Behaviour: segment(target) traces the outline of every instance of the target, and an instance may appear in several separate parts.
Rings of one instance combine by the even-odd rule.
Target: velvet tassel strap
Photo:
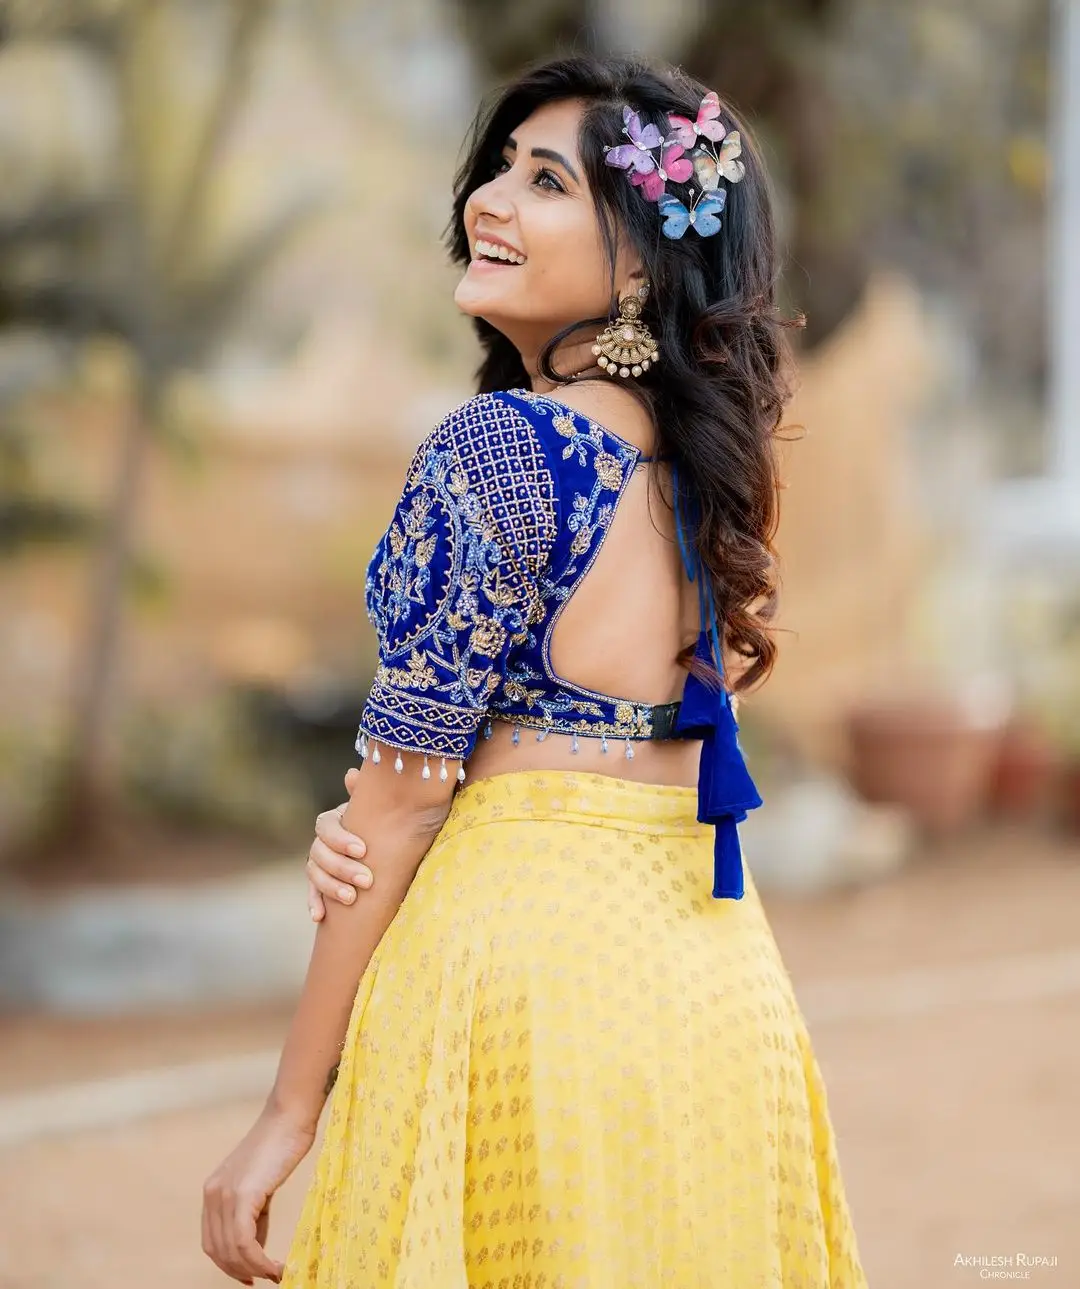
[[[698,786],[698,821],[715,825],[713,898],[742,898],[744,893],[743,868],[737,824],[745,819],[748,811],[764,804],[746,765],[738,739],[738,727],[727,691],[721,686],[711,688],[692,672],[687,678],[675,728],[678,735],[702,739]],[[695,552],[692,557],[685,540],[679,502],[678,474],[676,469],[675,508],[677,530],[684,566],[691,582],[697,581],[702,625],[695,650],[696,658],[713,665],[722,676],[723,660],[714,605]]]
[[[751,809],[764,804],[748,771],[737,738],[737,725],[726,691],[709,689],[703,681],[691,673],[687,678],[676,724],[678,735],[702,739],[698,787],[698,821],[715,825],[713,897],[741,899],[744,892],[742,860],[737,827]],[[709,661],[708,633],[701,631],[696,655]]]

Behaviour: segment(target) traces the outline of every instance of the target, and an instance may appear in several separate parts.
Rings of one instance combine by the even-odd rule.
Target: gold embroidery
[[[547,673],[546,662],[534,658],[538,638],[530,629],[542,626],[584,576],[609,525],[635,460],[631,447],[581,414],[553,413],[541,396],[532,396],[543,417],[566,442],[561,452],[545,443],[534,420],[501,395],[478,395],[451,413],[416,451],[402,500],[368,572],[366,604],[380,637],[381,662],[360,730],[390,746],[451,757],[467,756],[485,714],[532,729],[631,739],[651,737],[651,706],[586,691]],[[549,460],[575,456],[579,470],[566,478],[563,509]],[[560,512],[572,530],[561,568],[549,569]],[[529,647],[516,663],[508,648]]]
[[[478,615],[470,637],[469,645],[472,650],[490,657],[497,656],[506,640],[507,631],[492,619]]]
[[[428,663],[424,654],[414,649],[409,657],[407,668],[393,667],[384,664],[378,668],[378,678],[384,683],[419,690],[425,690],[435,687],[438,683],[434,669]]]
[[[532,707],[544,692],[542,688],[532,690],[518,681],[511,679],[505,679],[503,686],[504,692],[511,703],[522,704],[526,707]]]
[[[606,488],[617,492],[621,489],[623,481],[623,472],[619,461],[608,453],[600,452],[595,456],[595,466],[601,485]]]
[[[437,537],[433,535],[417,543],[415,558],[417,565],[421,567],[426,567],[430,563],[436,547]]]

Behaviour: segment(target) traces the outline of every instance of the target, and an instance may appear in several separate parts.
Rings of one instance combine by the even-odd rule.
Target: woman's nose
[[[504,188],[498,184],[497,180],[493,180],[474,191],[468,201],[475,218],[487,217],[500,222],[506,222],[512,216],[512,204]]]

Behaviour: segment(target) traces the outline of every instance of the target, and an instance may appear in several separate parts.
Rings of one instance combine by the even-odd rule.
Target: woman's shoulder
[[[546,464],[541,420],[527,402],[516,396],[524,392],[508,390],[478,393],[470,396],[449,410],[429,434],[424,442],[448,447],[465,462],[515,465],[532,459],[540,468]]]
[[[581,420],[607,430],[649,455],[655,449],[656,433],[651,410],[631,392],[605,378],[569,384],[549,394],[525,388],[514,388],[474,394],[461,402],[446,415],[432,433],[438,437],[468,444],[475,450],[494,441],[504,448],[513,441],[539,452],[547,443],[551,428],[560,414],[575,413]]]
[[[458,513],[466,524],[485,514],[505,545],[519,548],[529,558],[545,558],[554,540],[559,518],[559,465],[535,417],[503,391],[471,395],[446,413],[418,447],[410,473],[419,478],[425,474],[440,479],[444,506]]]
[[[556,417],[568,413],[574,414],[589,427],[608,432],[612,437],[640,450],[643,455],[650,456],[656,451],[657,436],[651,411],[633,392],[605,377],[594,380],[570,383],[549,394],[522,390],[505,391],[509,396],[539,415],[540,424],[557,424]]]
[[[495,391],[475,394],[464,400],[445,415],[429,436],[429,441],[451,453],[469,477],[481,486],[486,485],[496,490],[510,481],[532,485],[549,498],[555,493],[557,466],[540,417],[511,391]]]

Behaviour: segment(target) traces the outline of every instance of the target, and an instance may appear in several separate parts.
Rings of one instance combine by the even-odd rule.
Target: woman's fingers
[[[251,1277],[267,1279],[276,1283],[280,1281],[283,1271],[282,1265],[270,1259],[260,1243],[266,1238],[267,1222],[265,1216],[264,1201],[259,1196],[237,1196],[232,1233],[232,1261],[241,1274],[236,1277],[250,1281]],[[259,1233],[261,1227],[262,1233],[261,1239]]]
[[[237,1264],[234,1257],[232,1231],[235,1194],[227,1183],[215,1177],[209,1180],[204,1191],[204,1250],[219,1268],[232,1278],[246,1283],[248,1278]]]
[[[348,904],[355,902],[356,888],[365,889],[373,885],[374,875],[367,865],[360,862],[367,854],[364,841],[344,828],[342,818],[348,802],[339,807],[320,813],[316,820],[316,838],[310,847],[306,866],[309,878],[308,903],[312,921],[321,922],[325,916],[325,898]],[[359,781],[360,770],[354,767],[345,774],[345,787],[351,796]]]
[[[316,836],[332,850],[359,860],[366,856],[366,845],[363,840],[347,830],[342,823],[342,815],[347,807],[347,803],[339,807],[323,812],[316,817]]]
[[[268,1257],[262,1245],[268,1230],[268,1215],[265,1198],[232,1190],[226,1185],[208,1192],[204,1212],[204,1249],[219,1268],[232,1278],[250,1286],[255,1278],[269,1279],[277,1284],[283,1273],[283,1265]]]
[[[369,866],[343,855],[321,838],[316,838],[309,850],[308,870],[321,891],[332,898],[346,898],[345,894],[338,895],[339,888],[352,896],[356,894],[348,888],[355,886],[362,888],[369,887],[373,881],[373,874]]]
[[[308,898],[309,910],[312,921],[317,923],[323,921],[325,914],[325,906],[322,894],[309,877],[308,884]]]
[[[357,894],[356,886],[363,890],[369,889],[372,884],[370,878],[353,878],[343,866],[339,856],[336,861],[328,859],[324,853],[313,846],[306,865],[309,882],[324,899],[329,899],[346,904],[354,904]],[[336,874],[339,870],[345,873],[344,880]],[[351,861],[344,862],[351,865]]]

